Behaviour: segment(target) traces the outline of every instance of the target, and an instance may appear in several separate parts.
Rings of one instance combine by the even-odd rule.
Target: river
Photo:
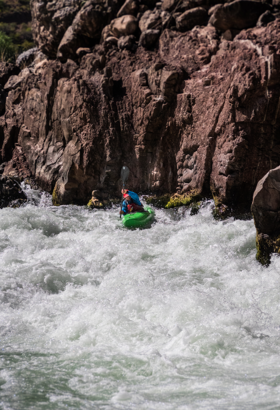
[[[255,228],[252,220],[242,221],[231,218],[225,221],[215,221],[212,216],[213,202],[206,202],[197,215],[191,216],[187,209],[156,211],[156,221],[150,229],[130,230],[123,228],[118,217],[118,209],[92,211],[76,206],[52,207],[49,196],[26,188],[32,203],[18,209],[0,209],[0,410],[92,409],[120,410],[280,409],[280,259],[274,256],[268,269],[263,267],[255,260]]]

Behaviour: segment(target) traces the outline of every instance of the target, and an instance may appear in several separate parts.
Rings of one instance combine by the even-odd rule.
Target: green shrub
[[[16,51],[11,39],[11,38],[4,33],[0,31],[0,61],[4,62],[5,61],[13,61],[15,58],[15,51]]]
[[[2,12],[7,8],[6,3],[4,0],[0,0],[0,11]]]

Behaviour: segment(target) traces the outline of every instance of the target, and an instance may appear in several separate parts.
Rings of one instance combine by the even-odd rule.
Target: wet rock
[[[214,11],[212,11],[209,23],[215,27],[219,30],[224,31],[231,29],[238,29],[240,30],[252,27],[257,23],[257,21],[261,14],[270,9],[270,7],[267,3],[263,3],[251,0],[235,0],[235,1],[216,7]]]
[[[176,18],[176,26],[179,31],[184,32],[190,30],[197,25],[202,26],[207,24],[208,18],[208,14],[206,10],[200,7],[199,7],[184,12],[183,14]]]
[[[144,47],[148,49],[152,48],[154,46],[160,35],[160,30],[155,30],[151,29],[142,32],[139,41],[139,45]]]
[[[87,205],[88,208],[93,209],[95,208],[99,209],[104,207],[104,203],[101,201],[104,199],[102,193],[100,192],[101,191],[96,190],[92,191],[92,196],[90,200]]]
[[[272,235],[276,233],[280,233],[280,166],[274,169],[269,171],[258,183],[256,189],[254,193],[252,205],[251,209],[253,214],[256,228],[258,233]]]
[[[0,208],[8,207],[17,207],[21,205],[27,201],[27,197],[26,196],[22,190],[19,183],[16,179],[9,177],[5,176],[1,176],[0,179]]]
[[[253,214],[257,232],[257,236],[256,240],[257,244],[257,258],[261,263],[265,265],[269,264],[271,253],[280,253],[280,166],[270,171],[258,182],[254,195],[251,209]]]

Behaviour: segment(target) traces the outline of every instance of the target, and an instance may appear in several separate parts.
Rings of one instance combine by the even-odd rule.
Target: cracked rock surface
[[[221,6],[209,1],[167,2],[159,3],[116,0],[109,2],[62,0],[54,2],[32,0],[33,31],[38,48],[47,55],[44,60],[30,65],[20,72],[9,67],[0,68],[6,77],[2,84],[3,104],[0,120],[0,160],[5,163],[4,176],[12,172],[20,177],[32,176],[43,189],[51,192],[55,189],[56,203],[87,203],[93,190],[118,195],[121,186],[120,175],[121,167],[126,164],[131,170],[128,185],[133,191],[186,194],[194,192],[203,196],[213,196],[216,202],[234,207],[242,205],[249,211],[253,193],[258,181],[271,169],[280,164],[280,20],[276,9],[259,2],[254,9],[254,19],[244,19],[237,24],[227,10],[254,7],[255,2],[244,1],[238,0]],[[254,28],[261,15],[268,10],[274,20]],[[189,15],[199,16],[195,26],[187,24]],[[224,25],[217,24],[220,15]]]

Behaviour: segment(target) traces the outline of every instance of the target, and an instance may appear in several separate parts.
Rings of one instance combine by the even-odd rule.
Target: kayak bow
[[[147,225],[153,221],[155,213],[149,206],[145,206],[144,208],[146,212],[137,212],[129,214],[123,216],[122,221],[123,225],[128,228],[136,228],[143,227]]]

